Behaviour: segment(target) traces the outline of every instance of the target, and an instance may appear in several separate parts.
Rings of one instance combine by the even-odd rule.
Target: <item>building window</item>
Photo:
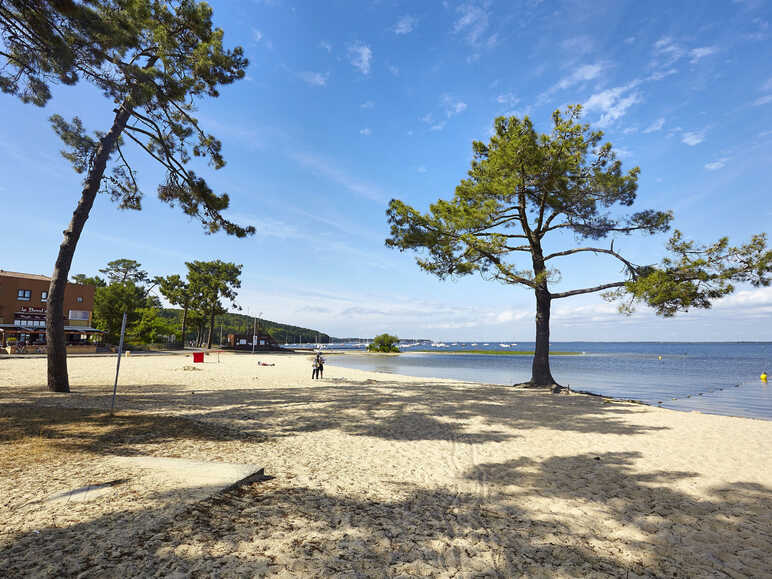
[[[47,302],[48,291],[42,291],[41,294],[41,302]]]
[[[78,303],[82,303],[83,301],[83,297],[79,296],[76,299],[76,300]]]
[[[17,300],[22,301],[30,301],[31,297],[31,290],[18,289],[17,294]]]
[[[89,311],[69,310],[69,320],[73,320],[88,321],[89,319]]]

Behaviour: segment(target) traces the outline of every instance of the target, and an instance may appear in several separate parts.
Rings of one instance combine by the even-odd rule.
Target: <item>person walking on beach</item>
[[[320,353],[317,353],[314,359],[312,377],[319,379],[323,378],[323,370],[324,360]]]

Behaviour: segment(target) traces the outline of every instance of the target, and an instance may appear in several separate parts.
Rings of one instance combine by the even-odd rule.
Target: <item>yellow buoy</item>
[[[658,360],[662,360],[662,356],[660,354],[658,357]]]
[[[762,372],[762,374],[760,376],[761,381],[765,383],[768,381],[768,377],[766,373],[767,372]]]

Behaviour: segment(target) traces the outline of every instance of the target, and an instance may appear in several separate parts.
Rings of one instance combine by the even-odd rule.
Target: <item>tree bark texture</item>
[[[215,314],[213,309],[210,315],[209,331],[208,332],[207,346],[208,350],[212,348],[212,343],[214,330],[215,320]]]
[[[535,277],[538,281],[535,288],[536,306],[536,327],[535,350],[532,365],[532,375],[529,385],[538,387],[555,385],[555,381],[551,374],[549,362],[550,316],[551,302],[552,298],[548,288],[547,272],[540,242],[532,239],[531,243],[533,264]]]
[[[551,374],[549,361],[550,335],[550,320],[551,298],[549,291],[544,288],[537,288],[535,291],[537,304],[536,313],[536,330],[535,349],[532,367],[531,385],[536,386],[551,386],[555,384],[555,381]]]
[[[188,307],[186,303],[183,309],[183,313],[181,327],[181,338],[183,349],[185,349],[186,341],[186,331],[187,319]]]
[[[118,138],[126,126],[131,114],[131,109],[124,103],[117,111],[112,127],[100,140],[82,190],[81,197],[68,227],[63,233],[63,238],[55,264],[48,295],[46,319],[47,361],[47,383],[49,391],[60,392],[69,392],[65,335],[64,295],[75,250],[101,184],[107,162],[116,145]]]

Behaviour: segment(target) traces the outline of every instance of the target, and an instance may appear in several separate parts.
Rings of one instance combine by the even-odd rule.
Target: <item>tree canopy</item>
[[[386,353],[398,353],[399,349],[397,345],[399,341],[399,337],[384,333],[374,337],[372,342],[368,346],[368,351]]]
[[[209,331],[207,341],[207,347],[211,348],[213,337],[215,316],[227,312],[221,300],[229,300],[233,308],[238,307],[235,302],[237,295],[237,290],[240,286],[240,277],[243,266],[219,260],[205,262],[201,261],[185,262],[188,269],[188,285],[195,308],[208,317],[209,325]]]
[[[607,290],[608,299],[623,298],[622,310],[630,311],[633,301],[644,301],[664,316],[694,307],[709,307],[712,300],[734,291],[733,281],[767,285],[771,254],[766,248],[766,236],[760,233],[744,246],[731,247],[725,237],[709,247],[700,246],[675,231],[667,246],[673,255],[658,265],[633,263],[614,247],[614,237],[638,232],[652,235],[669,231],[673,215],[669,210],[650,209],[629,213],[620,211],[636,203],[639,167],[624,172],[611,144],[603,141],[603,134],[580,121],[582,106],[576,105],[552,114],[553,128],[549,134],[538,134],[529,118],[500,117],[495,120],[493,134],[488,144],[475,141],[469,177],[460,182],[451,201],[439,200],[430,206],[429,213],[422,213],[399,200],[391,200],[387,213],[392,232],[385,245],[402,250],[419,250],[418,266],[442,279],[479,273],[485,278],[532,289],[536,298],[536,345],[530,385],[554,385],[549,365],[550,308],[552,300]],[[622,276],[590,286],[555,292],[549,286],[561,277],[554,260],[581,253],[610,256],[621,265]],[[565,250],[545,252],[543,244],[548,236],[551,242],[564,242],[568,238],[560,232],[572,233],[574,241]],[[608,246],[583,243],[612,237]]]
[[[189,166],[192,159],[199,158],[218,170],[225,165],[220,141],[202,129],[194,113],[199,98],[219,96],[219,87],[243,78],[248,63],[241,48],[226,49],[223,44],[224,32],[212,24],[212,10],[206,3],[193,0],[5,0],[0,5],[0,90],[40,107],[50,101],[52,84],[74,85],[82,79],[102,91],[115,115],[108,130],[89,133],[78,116],[69,121],[57,114],[51,117],[52,126],[66,147],[62,153],[84,177],[80,199],[62,241],[52,277],[47,315],[48,387],[55,391],[69,391],[62,319],[64,290],[77,244],[98,192],[106,193],[123,209],[140,209],[143,196],[137,180],[129,145],[139,154],[151,157],[163,168],[165,175],[157,189],[158,198],[199,220],[208,234],[221,230],[241,238],[254,232],[254,227],[235,224],[222,215],[229,205],[228,194],[218,194]]]

